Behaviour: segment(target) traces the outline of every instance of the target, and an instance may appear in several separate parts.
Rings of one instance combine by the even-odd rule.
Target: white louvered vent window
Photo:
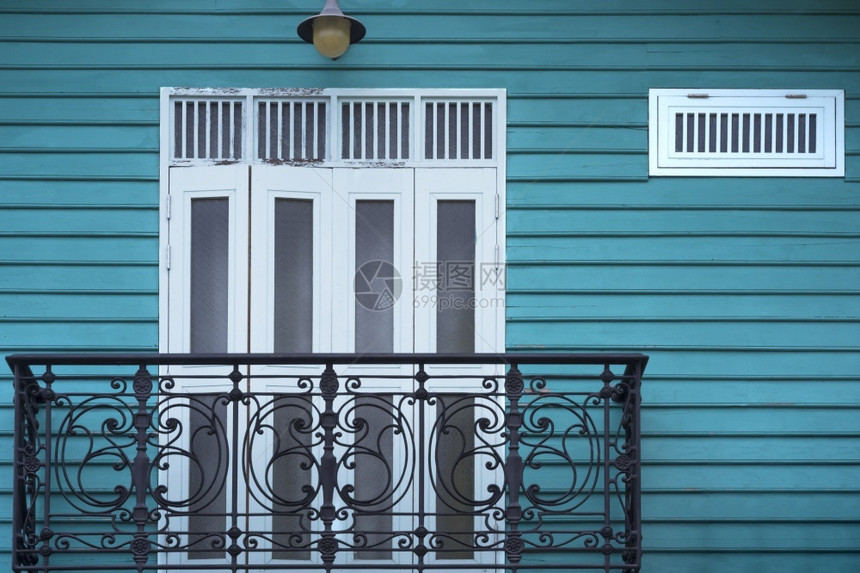
[[[240,160],[243,156],[243,104],[241,100],[219,98],[215,99],[187,98],[173,99],[172,114],[173,133],[172,154],[173,160]]]
[[[424,112],[424,158],[430,160],[493,159],[493,139],[494,111],[492,101],[425,100],[423,104]]]
[[[256,99],[257,128],[256,137],[257,158],[266,161],[277,160],[313,160],[320,161],[326,159],[328,146],[328,118],[326,101],[317,99]]]
[[[818,153],[817,141],[822,135],[819,131],[819,114],[814,111],[807,112],[802,109],[772,113],[740,113],[730,108],[719,111],[703,112],[675,112],[675,143],[673,155],[677,157],[688,156],[703,157],[707,155],[715,158],[726,157],[730,154],[740,157],[756,158],[768,155],[775,157],[790,155],[815,157]]]
[[[492,166],[503,159],[505,104],[502,90],[304,88],[162,88],[162,121],[169,123],[169,129],[162,132],[162,149],[172,165],[213,165],[233,162],[347,165],[376,167],[418,165],[432,167]]]
[[[340,108],[341,158],[348,160],[406,160],[410,158],[411,105],[408,100],[396,100],[382,101],[374,99],[349,99],[340,99]]]
[[[779,176],[844,176],[844,94],[840,91],[785,92],[744,90],[651,90],[649,125],[650,175],[710,175]]]

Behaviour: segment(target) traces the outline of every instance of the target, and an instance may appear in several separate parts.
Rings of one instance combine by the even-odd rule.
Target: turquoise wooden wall
[[[860,6],[855,0],[542,0],[342,0],[342,8],[367,24],[368,38],[335,63],[322,58],[294,35],[297,22],[321,9],[322,0],[0,0],[0,354],[22,351],[151,350],[157,349],[158,95],[161,86],[322,87],[483,87],[508,89],[508,345],[510,350],[636,350],[651,354],[644,390],[644,495],[645,572],[860,571]],[[647,90],[654,87],[832,89],[846,90],[846,178],[648,178]],[[11,378],[0,368],[0,532],[0,570],[9,567]]]

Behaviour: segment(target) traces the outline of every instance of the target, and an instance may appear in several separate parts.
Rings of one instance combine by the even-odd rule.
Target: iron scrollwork
[[[472,358],[483,368],[441,369],[446,357],[379,356],[374,359],[344,355],[291,357],[289,374],[257,371],[256,366],[278,364],[275,357],[206,356],[210,374],[159,374],[176,356],[89,358],[78,355],[69,363],[68,358],[10,360],[15,374],[15,570],[20,571],[71,571],[90,558],[91,570],[134,571],[199,568],[228,571],[355,568],[421,571],[428,567],[521,569],[553,567],[541,555],[566,555],[564,562],[595,571],[638,571],[641,559],[639,445],[639,386],[646,358],[638,355],[588,357],[508,355]],[[399,375],[366,365],[400,365]],[[347,372],[352,361],[364,365],[359,374]]]

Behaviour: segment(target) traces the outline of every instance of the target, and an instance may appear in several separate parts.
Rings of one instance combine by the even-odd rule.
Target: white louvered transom
[[[243,158],[243,101],[235,99],[214,98],[174,98],[172,108],[172,131],[173,136],[171,157],[175,160],[200,160],[215,161],[238,160]]]
[[[256,158],[262,160],[325,160],[328,146],[328,126],[327,101],[318,99],[292,99],[257,99],[256,104],[257,121],[256,142]]]
[[[424,100],[424,159],[449,159],[453,160],[472,159],[491,159],[493,155],[493,103],[489,101],[449,100]]]
[[[328,164],[386,165],[491,166],[496,164],[504,130],[499,124],[504,91],[498,90],[248,89],[164,88],[170,125],[170,162],[175,165],[204,164],[231,162],[279,163],[288,162]]]
[[[685,90],[651,90],[649,127],[650,149],[650,174],[698,176],[710,175],[781,176],[844,176],[844,94],[840,91],[776,92],[772,91],[730,90],[699,91]]]
[[[411,156],[411,100],[387,100],[356,98],[341,98],[340,103],[341,115],[340,119],[341,147],[341,158],[348,160],[408,160]]]

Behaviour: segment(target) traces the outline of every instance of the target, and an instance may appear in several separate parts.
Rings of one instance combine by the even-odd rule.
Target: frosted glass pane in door
[[[475,201],[438,201],[437,206],[437,258],[438,270],[436,316],[437,320],[436,343],[437,353],[473,353],[475,348],[475,319],[474,300],[476,271],[475,266]]]
[[[436,555],[436,559],[470,559],[475,556],[470,547],[474,546],[475,479],[475,462],[481,457],[475,454],[475,399],[468,395],[439,395],[437,403],[436,451],[431,454],[436,458],[436,474],[434,482],[436,490],[436,529],[441,536],[442,546]]]
[[[393,353],[394,329],[394,304],[399,293],[394,280],[394,201],[356,201],[355,212],[356,221],[355,260],[356,273],[354,278],[355,298],[355,351],[361,353],[375,352],[382,353]]]
[[[285,353],[312,353],[313,314],[313,201],[296,199],[275,199],[274,294],[274,352]]]
[[[393,433],[396,427],[393,421],[393,405],[390,397],[384,396],[380,397],[356,396],[355,417],[362,421],[358,429],[358,438],[355,445],[355,487],[356,531],[366,532],[366,547],[371,549],[355,553],[355,559],[392,559],[391,540],[393,520],[391,512],[392,498],[392,478],[397,475],[397,471],[393,466]]]
[[[314,456],[311,447],[314,429],[311,400],[307,397],[282,395],[276,397],[273,404],[274,429],[278,434],[272,446],[272,478],[270,483],[274,491],[272,500],[275,511],[272,520],[274,549],[273,554],[274,559],[310,560],[310,544],[309,531],[313,523],[308,516],[314,495],[313,490],[309,488],[315,478],[310,469],[314,463]]]
[[[190,443],[188,486],[189,512],[188,522],[189,534],[189,559],[216,559],[225,557],[223,536],[215,532],[224,532],[227,506],[225,478],[228,470],[228,457],[227,444],[222,440],[226,435],[226,403],[214,395],[201,395],[190,398],[188,428]]]
[[[196,353],[223,353],[228,351],[229,225],[229,200],[225,198],[207,198],[191,200],[191,228],[190,325],[190,351]]]

